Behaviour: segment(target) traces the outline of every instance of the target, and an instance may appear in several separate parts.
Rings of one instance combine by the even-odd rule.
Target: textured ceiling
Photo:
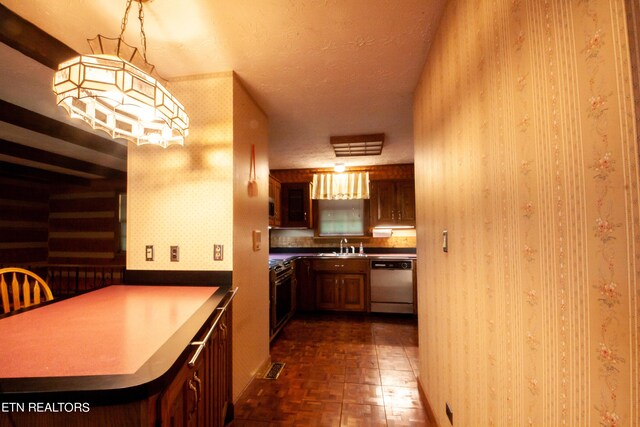
[[[149,61],[155,65],[161,75],[168,79],[213,72],[234,70],[270,119],[270,168],[275,169],[332,166],[336,159],[329,141],[329,136],[368,133],[386,133],[383,155],[346,159],[347,166],[413,162],[412,121],[412,95],[425,60],[428,48],[446,0],[220,0],[154,0],[146,3],[144,9]],[[3,5],[79,52],[89,52],[86,40],[98,34],[118,36],[126,0],[69,0],[0,0]],[[125,38],[129,44],[140,46],[137,5],[134,1]],[[33,99],[19,102],[40,109],[41,113],[62,120],[60,112],[43,105],[38,91],[34,91]],[[39,79],[50,71],[36,63],[35,74],[21,77]],[[0,90],[19,93],[24,99],[25,93],[15,87]],[[49,85],[51,76],[47,77],[35,86]],[[4,47],[0,53],[5,63],[8,57]]]

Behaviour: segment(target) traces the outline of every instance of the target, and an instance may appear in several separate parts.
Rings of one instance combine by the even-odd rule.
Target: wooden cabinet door
[[[211,341],[211,350],[213,354],[211,359],[213,376],[210,380],[212,384],[211,390],[212,392],[212,413],[207,425],[215,427],[224,427],[228,407],[231,402],[231,381],[230,324],[231,318],[228,311],[221,318],[216,332]]]
[[[303,258],[295,261],[295,268],[297,287],[297,309],[301,311],[310,311],[315,310],[316,306],[315,301],[315,287],[312,280],[311,267],[311,261]]]
[[[204,425],[204,413],[205,403],[202,395],[205,387],[204,381],[206,377],[205,372],[205,359],[201,357],[193,368],[186,366],[181,369],[173,382],[164,393],[163,404],[163,414],[161,418],[166,425],[173,427],[192,427]]]
[[[162,394],[160,424],[173,427],[224,427],[228,409],[232,404],[231,364],[232,356],[231,342],[232,338],[231,320],[232,316],[232,307],[230,303],[221,316],[217,326],[213,330],[204,348],[195,362],[194,366],[184,365],[180,370],[173,381]],[[212,325],[213,318],[208,321],[206,331],[193,339],[201,342]],[[190,356],[196,351],[195,346]]]
[[[287,227],[300,227],[311,228],[312,224],[311,199],[310,196],[310,183],[285,183],[281,185],[282,197],[282,226]]]
[[[270,202],[272,202],[274,206],[273,217],[270,212],[269,221],[269,226],[281,226],[281,183],[276,179],[270,176],[269,179],[269,196]]]
[[[328,273],[321,273],[316,275],[316,288],[317,292],[316,301],[317,308],[323,310],[334,310],[339,308],[339,302],[340,300],[338,292],[338,281],[339,275]]]
[[[273,225],[277,227],[281,226],[282,222],[282,216],[281,209],[282,211],[281,189],[281,185],[279,181],[275,181],[274,186],[274,194],[273,199],[274,197],[275,211],[275,216],[273,219]]]
[[[416,221],[415,208],[415,186],[414,182],[410,180],[398,181],[396,184],[396,222],[400,225],[410,225],[415,226]]]
[[[413,180],[407,180],[389,181],[371,181],[370,210],[371,227],[380,226],[406,225],[415,226],[416,217],[415,212],[415,186]]]
[[[184,385],[184,395],[185,401],[184,410],[185,426],[190,427],[199,427],[205,425],[205,401],[203,395],[208,379],[206,375],[205,362],[204,356],[193,368],[191,374],[186,381]]]
[[[371,183],[370,206],[370,212],[371,226],[384,225],[392,224],[394,220],[395,198],[394,181],[374,181]]]
[[[358,274],[344,274],[340,276],[341,308],[345,310],[360,311],[364,311],[365,307],[365,280],[364,275]]]
[[[185,424],[185,399],[186,399],[184,387],[185,383],[181,382],[177,388],[176,386],[176,392],[168,402],[167,401],[168,407],[167,413],[163,414],[162,419],[165,420],[167,425],[173,427],[183,427]]]

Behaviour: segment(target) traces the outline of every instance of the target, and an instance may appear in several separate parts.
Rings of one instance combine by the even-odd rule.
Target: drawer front
[[[369,264],[368,260],[360,259],[345,259],[338,258],[334,259],[329,259],[313,260],[313,271],[349,272],[360,273],[367,273],[369,268]]]

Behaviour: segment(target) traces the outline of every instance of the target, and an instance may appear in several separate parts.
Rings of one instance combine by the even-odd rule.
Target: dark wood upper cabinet
[[[281,194],[281,183],[276,179],[270,176],[269,179],[269,226],[279,227],[282,225]]]
[[[311,191],[311,183],[282,183],[281,187],[282,207],[282,227],[291,227],[312,228],[312,214]]]
[[[370,202],[370,212],[371,226],[415,226],[416,219],[415,210],[415,186],[413,180],[385,180],[381,181],[371,181]]]

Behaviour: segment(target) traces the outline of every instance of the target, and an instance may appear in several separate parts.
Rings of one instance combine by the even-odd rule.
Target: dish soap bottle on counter
[[[359,251],[359,255],[364,255],[364,251],[363,244],[364,243],[360,242]]]

